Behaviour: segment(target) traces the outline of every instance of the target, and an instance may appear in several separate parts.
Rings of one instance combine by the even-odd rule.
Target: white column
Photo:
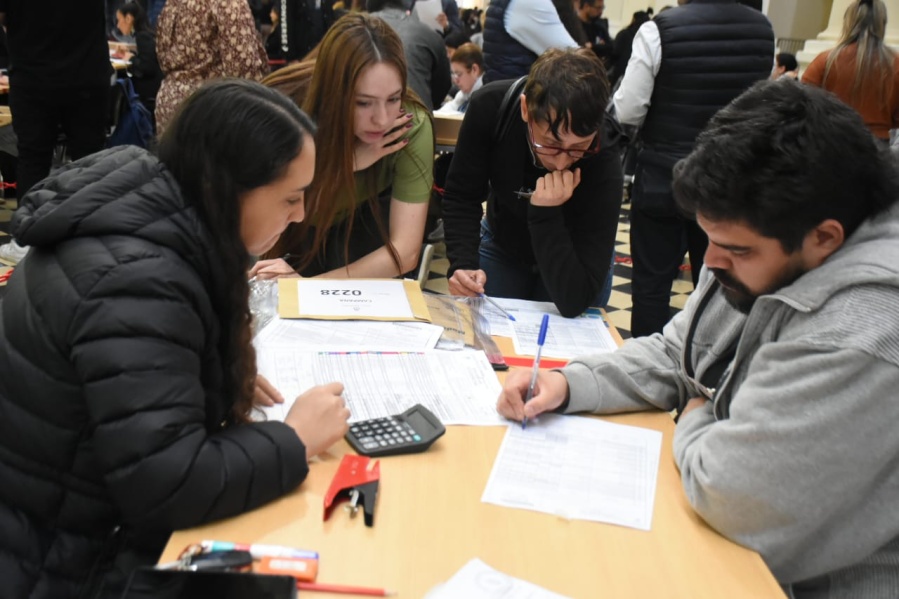
[[[807,41],[802,52],[796,54],[802,70],[819,54],[835,46],[842,33],[844,13],[855,0],[834,0],[827,28],[818,35],[816,39]],[[899,0],[884,0],[887,10],[887,25],[885,35],[885,42],[895,49],[899,49]]]
[[[899,45],[899,0],[885,0],[887,11],[887,22],[885,38],[886,43],[896,49]]]
[[[819,34],[815,40],[810,40],[805,43],[803,50],[797,53],[797,59],[800,64],[800,70],[804,70],[808,65],[818,54],[835,46],[840,37],[842,30],[843,19],[845,11],[855,0],[833,0],[827,28]]]

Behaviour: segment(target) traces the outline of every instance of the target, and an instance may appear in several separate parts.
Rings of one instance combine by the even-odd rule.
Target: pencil
[[[297,581],[297,588],[300,590],[313,591],[370,596],[391,596],[395,594],[393,591],[377,588],[355,586],[312,582],[303,582]]]

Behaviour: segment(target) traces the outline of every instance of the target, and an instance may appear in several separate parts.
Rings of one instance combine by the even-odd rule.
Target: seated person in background
[[[305,222],[290,225],[270,253],[250,270],[250,275],[265,278],[294,274],[335,278],[392,278],[414,270],[419,260],[433,178],[434,138],[431,115],[407,85],[403,44],[394,30],[379,18],[355,12],[339,19],[307,60],[275,72],[264,83],[287,94],[318,123],[316,175],[308,191],[309,211]],[[290,264],[278,257],[287,254],[293,257]]]
[[[449,100],[435,112],[439,114],[452,113],[464,113],[467,108],[471,94],[482,87],[484,68],[483,55],[481,49],[472,43],[466,43],[458,48],[451,59],[451,72],[453,80],[459,90],[453,99]]]
[[[171,532],[246,512],[294,490],[308,474],[307,459],[325,450],[346,432],[348,415],[340,382],[316,387],[299,397],[284,422],[249,422],[252,405],[281,398],[257,372],[251,338],[246,265],[250,255],[266,251],[288,223],[304,217],[304,190],[312,180],[316,157],[312,122],[283,95],[249,81],[222,81],[207,85],[186,101],[161,140],[158,158],[133,146],[114,148],[74,162],[38,185],[23,199],[12,225],[16,237],[33,247],[11,277],[0,310],[0,370],[18,375],[0,377],[0,573],[5,597],[118,597],[131,569],[156,562]]]
[[[472,296],[481,293],[502,297],[554,302],[562,315],[572,318],[598,302],[603,306],[609,296],[598,297],[607,280],[622,196],[623,178],[617,144],[618,131],[610,117],[606,118],[604,108],[610,95],[604,67],[590,49],[550,50],[543,54],[533,66],[521,91],[509,89],[517,82],[503,81],[487,84],[472,97],[460,130],[455,153],[448,173],[443,204],[443,216],[449,266],[449,290],[454,295]],[[487,199],[487,214],[483,221],[481,203]]]
[[[146,15],[138,2],[130,1],[121,6],[116,13],[118,29],[124,33],[135,36],[136,52],[124,52],[121,57],[130,61],[130,71],[134,88],[143,103],[152,113],[155,106],[155,101],[163,76],[156,54],[155,32],[150,25]]]
[[[781,77],[787,77],[795,80],[798,79],[798,63],[794,55],[789,53],[778,53],[775,57],[775,65],[772,71],[771,79],[777,79]]]
[[[509,419],[532,418],[545,411],[606,413],[655,409],[679,411],[673,449],[688,501],[705,521],[723,535],[759,553],[792,599],[893,598],[899,585],[899,467],[899,397],[899,311],[899,181],[887,149],[880,149],[856,112],[825,91],[786,82],[763,81],[756,84],[713,117],[691,154],[675,166],[674,192],[681,209],[694,213],[710,239],[699,287],[662,333],[629,341],[615,353],[576,359],[560,371],[539,373],[534,400],[522,405],[530,373],[509,375],[497,407]]]

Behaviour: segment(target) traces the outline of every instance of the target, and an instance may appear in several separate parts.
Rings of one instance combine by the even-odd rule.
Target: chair
[[[424,289],[429,277],[430,267],[431,261],[432,261],[435,249],[433,245],[425,243],[422,246],[420,258],[418,267],[416,271],[416,279],[419,284],[420,288]]]

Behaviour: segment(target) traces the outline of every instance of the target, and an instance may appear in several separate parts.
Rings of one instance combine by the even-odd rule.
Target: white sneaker
[[[0,261],[8,264],[14,266],[20,262],[26,255],[28,251],[28,246],[21,246],[13,240],[8,243],[0,246]]]

